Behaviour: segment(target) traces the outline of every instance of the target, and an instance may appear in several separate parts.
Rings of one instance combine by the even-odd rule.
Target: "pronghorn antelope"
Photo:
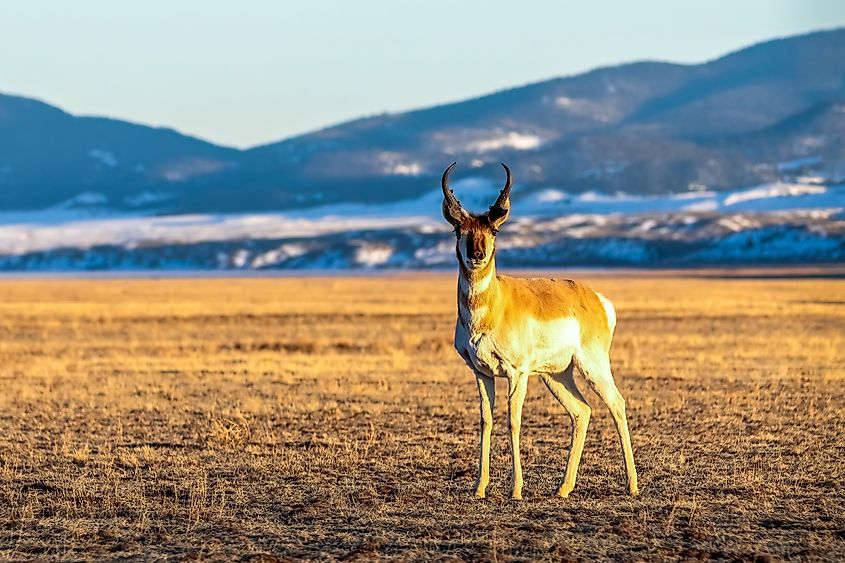
[[[616,322],[615,311],[610,301],[586,286],[571,280],[525,279],[497,275],[495,263],[495,236],[510,214],[511,171],[503,164],[508,178],[496,202],[482,215],[465,211],[449,187],[448,181],[454,162],[442,175],[443,215],[454,228],[459,271],[457,299],[458,311],[454,343],[458,352],[475,374],[479,393],[481,414],[479,471],[475,494],[482,499],[488,487],[492,422],[495,400],[495,377],[505,377],[508,382],[508,415],[512,455],[512,498],[521,500],[523,482],[519,446],[522,410],[529,376],[537,374],[570,415],[572,422],[571,445],[563,483],[557,493],[564,498],[573,490],[591,413],[590,407],[575,384],[572,371],[575,365],[608,407],[613,417],[623,452],[629,493],[638,495],[637,478],[623,398],[615,385],[610,366],[609,351]]]

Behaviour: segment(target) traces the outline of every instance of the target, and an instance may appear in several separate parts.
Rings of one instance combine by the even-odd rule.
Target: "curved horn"
[[[463,209],[460,203],[455,197],[448,184],[448,179],[451,171],[457,163],[452,163],[444,172],[441,183],[444,197],[442,208],[444,216],[448,222],[452,224],[457,229],[460,225],[463,219],[467,214]]]
[[[453,192],[449,186],[448,181],[449,176],[452,170],[456,166],[457,162],[453,162],[444,172],[442,177],[441,184],[445,200],[451,206],[455,206],[460,207],[460,203],[458,201],[455,197]]]
[[[512,175],[510,170],[508,166],[504,163],[500,163],[503,167],[507,175],[505,184],[501,191],[499,196],[495,203],[494,202],[494,207],[499,207],[504,208],[507,204],[507,203],[512,185]]]

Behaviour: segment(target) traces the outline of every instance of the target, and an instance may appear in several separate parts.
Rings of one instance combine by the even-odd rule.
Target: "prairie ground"
[[[562,479],[570,429],[570,420],[538,380],[530,382],[523,423],[524,502],[509,501],[509,456],[503,391],[497,404],[491,486],[486,501],[473,499],[478,425],[477,393],[472,376],[451,346],[455,315],[455,280],[452,274],[338,278],[0,281],[0,559],[197,559],[277,561],[306,559],[635,560],[843,560],[845,552],[845,279],[716,279],[595,274],[585,280],[614,301],[620,318],[612,352],[617,384],[626,398],[642,496],[626,496],[621,456],[611,418],[595,395],[587,394],[594,410],[576,490],[565,501],[553,495]]]

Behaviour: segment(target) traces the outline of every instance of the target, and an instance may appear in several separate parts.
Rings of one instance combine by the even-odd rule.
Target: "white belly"
[[[563,318],[552,321],[541,322],[530,319],[516,330],[507,331],[495,330],[484,333],[472,333],[459,323],[456,324],[455,346],[470,368],[490,376],[506,376],[510,374],[550,374],[563,372],[569,365],[573,355],[580,346],[580,331],[577,321],[573,318]]]

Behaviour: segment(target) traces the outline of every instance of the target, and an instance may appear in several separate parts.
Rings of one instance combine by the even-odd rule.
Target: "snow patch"
[[[108,203],[108,198],[104,194],[97,192],[83,192],[79,194],[59,205],[59,207],[71,207],[80,206],[103,205]]]
[[[393,254],[393,248],[389,245],[377,243],[365,243],[358,247],[355,253],[355,263],[367,267],[374,267],[387,263]]]
[[[303,255],[308,251],[305,245],[297,243],[288,243],[281,245],[276,249],[265,252],[254,257],[250,264],[252,268],[260,269],[268,266],[281,264],[291,258]]]
[[[433,246],[418,248],[414,251],[414,259],[423,265],[428,266],[447,264],[451,264],[455,257],[455,247],[454,238],[451,240],[444,240]]]
[[[418,176],[422,171],[422,166],[416,162],[409,163],[400,163],[396,164],[389,169],[388,173],[401,176]]]
[[[638,230],[646,232],[651,230],[655,228],[658,224],[656,220],[652,219],[648,219],[639,225]]]
[[[186,158],[178,161],[169,163],[157,169],[155,173],[162,178],[171,182],[181,182],[186,181],[194,177],[205,175],[220,171],[226,167],[226,164],[220,161],[211,160],[203,158]]]
[[[173,197],[172,195],[145,190],[135,195],[126,197],[124,201],[128,206],[137,207],[158,203],[169,199]]]
[[[723,204],[726,206],[731,206],[748,201],[781,197],[823,194],[827,193],[827,187],[816,185],[806,185],[782,183],[777,183],[762,185],[748,190],[735,193],[728,195],[724,200]]]
[[[714,198],[688,204],[683,206],[682,209],[689,212],[711,212],[716,211],[719,207],[719,202]]]
[[[234,267],[240,269],[244,268],[247,264],[249,257],[249,252],[245,249],[239,249],[233,254],[232,259],[232,263]]]
[[[822,160],[820,156],[811,156],[778,163],[777,170],[782,172],[787,171],[798,170],[803,168],[820,164]]]
[[[88,155],[96,160],[109,167],[114,167],[118,165],[118,161],[114,154],[109,151],[102,149],[91,149],[88,153]]]
[[[569,201],[570,197],[567,193],[560,190],[552,189],[546,189],[539,192],[535,195],[535,200],[539,203],[555,203],[563,201]]]
[[[485,152],[507,148],[511,148],[519,150],[529,150],[537,148],[541,145],[541,140],[539,136],[512,131],[503,135],[496,137],[470,143],[467,145],[466,150],[474,152]]]

